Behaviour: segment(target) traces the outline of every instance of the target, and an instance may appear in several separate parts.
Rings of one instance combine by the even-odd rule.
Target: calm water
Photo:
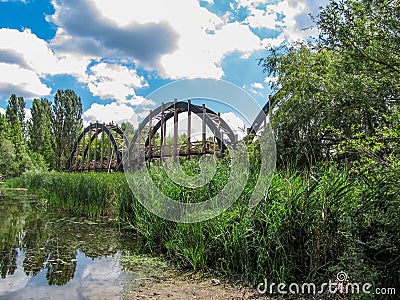
[[[124,292],[135,279],[131,272],[125,269],[120,259],[124,255],[137,253],[138,245],[134,238],[127,233],[121,234],[117,224],[112,222],[91,220],[55,210],[44,205],[25,192],[18,191],[11,194],[0,195],[0,299],[119,299]]]

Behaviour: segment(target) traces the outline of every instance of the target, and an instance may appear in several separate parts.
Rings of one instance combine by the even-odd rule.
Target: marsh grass
[[[115,217],[143,236],[146,250],[151,253],[164,254],[183,268],[198,270],[211,270],[225,276],[238,276],[255,284],[266,279],[275,282],[323,282],[334,277],[338,271],[346,271],[354,282],[369,282],[382,286],[400,287],[400,235],[399,231],[400,207],[399,196],[400,192],[398,172],[386,173],[379,171],[358,177],[350,177],[348,172],[331,167],[309,172],[281,171],[274,174],[267,197],[250,211],[248,207],[248,201],[258,176],[251,175],[243,192],[235,204],[218,216],[207,221],[191,224],[181,224],[165,220],[151,213],[134,198],[122,173],[27,173],[12,183],[39,191],[52,204],[94,217],[104,215]],[[213,187],[209,193],[182,189],[168,181],[157,165],[151,170],[154,181],[158,183],[163,192],[182,201],[200,201],[215,193],[225,184],[229,166],[218,166],[223,175],[214,177]]]

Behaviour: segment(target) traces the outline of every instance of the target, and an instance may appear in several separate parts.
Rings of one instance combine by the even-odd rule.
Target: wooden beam
[[[186,150],[187,158],[190,159],[191,143],[191,100],[188,100],[188,115],[187,132],[187,148]]]
[[[107,160],[107,172],[110,172],[112,158],[111,151],[111,137],[109,132],[108,135],[108,150],[107,155],[108,159]]]
[[[164,102],[162,102],[161,107],[161,136],[160,153],[161,159],[162,159],[164,152],[165,141],[166,129],[165,118],[165,114],[164,109],[165,111],[165,106]]]
[[[101,154],[100,160],[101,170],[105,169],[103,168],[104,158],[104,139],[105,127],[105,123],[102,124],[101,139],[101,152],[100,156]]]
[[[178,100],[174,99],[174,135],[174,139],[173,152],[175,157],[179,155],[178,148],[178,111],[176,107],[177,101]]]
[[[202,141],[203,153],[206,153],[206,109],[205,104],[202,104],[202,111],[203,109],[202,118]]]
[[[90,155],[91,151],[91,132],[88,137],[89,138],[88,147],[88,171],[90,171],[91,167]],[[89,125],[92,126],[92,123]]]
[[[81,171],[84,170],[85,160],[84,154],[85,150],[85,145],[86,133],[84,133],[82,139],[82,143],[81,160],[81,164],[80,169]]]
[[[95,133],[94,135],[95,139],[94,154],[94,169],[96,172],[97,168],[97,148],[98,140],[97,142],[98,138],[98,122],[96,122],[95,127],[96,125],[95,129]]]

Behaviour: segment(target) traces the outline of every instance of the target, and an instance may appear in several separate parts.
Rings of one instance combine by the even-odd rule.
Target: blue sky
[[[113,121],[119,123],[133,118],[140,121],[142,114],[152,108],[154,104],[144,99],[147,95],[165,84],[181,79],[205,78],[222,79],[244,88],[262,107],[270,93],[269,80],[257,63],[257,59],[264,56],[266,47],[304,39],[316,35],[316,29],[302,30],[312,25],[309,14],[317,14],[319,6],[328,1],[298,0],[263,0],[259,1],[245,0],[112,0],[24,0],[0,0],[0,113],[4,112],[8,99],[12,93],[25,97],[29,109],[32,99],[45,97],[52,101],[54,93],[59,89],[73,89],[82,98],[85,123],[97,120],[106,122]]]

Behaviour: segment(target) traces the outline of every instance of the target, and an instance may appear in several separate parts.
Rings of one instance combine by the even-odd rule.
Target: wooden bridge
[[[124,171],[124,162],[130,166],[165,157],[180,156],[187,157],[211,154],[221,158],[227,148],[227,143],[234,144],[238,141],[238,137],[221,117],[221,115],[208,108],[204,104],[200,106],[193,104],[189,101],[175,101],[168,103],[164,103],[149,114],[141,123],[129,142],[125,132],[118,126],[114,124],[101,124],[97,122],[86,127],[77,139],[67,163],[67,171]],[[266,122],[265,116],[269,113],[272,102],[271,97],[248,130],[247,140],[253,140],[256,134]],[[194,140],[191,131],[193,114],[201,119],[201,139]],[[178,123],[180,114],[186,114],[187,128],[184,141],[179,141]],[[173,137],[167,137],[167,123],[170,118],[173,122]],[[207,138],[207,132],[213,136]]]

